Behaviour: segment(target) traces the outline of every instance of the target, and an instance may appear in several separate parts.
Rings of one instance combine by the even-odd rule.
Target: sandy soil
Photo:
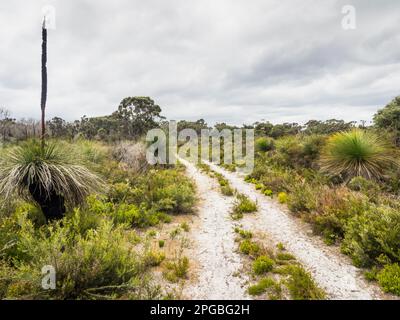
[[[183,297],[189,299],[221,299],[219,300],[249,299],[246,290],[245,284],[247,280],[246,276],[238,272],[242,266],[241,256],[235,251],[236,247],[234,230],[234,224],[229,215],[235,197],[226,197],[221,194],[218,186],[215,180],[200,172],[193,164],[181,159],[180,161],[187,167],[187,173],[196,183],[200,200],[198,207],[198,214],[199,222],[193,226],[189,235],[193,240],[193,247],[192,251],[194,256],[189,258],[196,260],[197,267],[195,281],[186,284],[183,293]]]
[[[258,203],[259,211],[256,216],[252,218],[257,227],[263,229],[274,241],[283,243],[288,250],[293,253],[302,264],[311,274],[320,287],[324,289],[330,299],[389,299],[393,297],[384,295],[378,286],[367,282],[364,278],[361,270],[352,265],[350,260],[340,252],[337,247],[330,247],[323,243],[319,237],[313,236],[309,225],[294,217],[284,208],[273,200],[254,190],[254,186],[244,181],[243,176],[238,173],[231,173],[214,164],[208,163],[213,170],[222,174],[228,179],[232,187],[236,189]],[[202,181],[198,178],[197,182],[201,187]],[[224,211],[221,204],[218,210]]]

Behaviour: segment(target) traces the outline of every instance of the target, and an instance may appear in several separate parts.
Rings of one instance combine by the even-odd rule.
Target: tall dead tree
[[[44,17],[42,28],[42,46],[41,69],[41,75],[42,79],[41,88],[41,141],[42,149],[44,149],[46,129],[45,116],[45,112],[47,96],[47,35],[46,22],[46,18]]]

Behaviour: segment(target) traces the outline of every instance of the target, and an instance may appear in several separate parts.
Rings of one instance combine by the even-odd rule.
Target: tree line
[[[91,117],[83,116],[81,119],[69,122],[57,116],[46,122],[48,137],[72,139],[79,137],[106,141],[135,140],[145,135],[148,130],[156,127],[167,128],[169,124],[162,115],[162,108],[149,97],[127,97],[122,100],[118,106],[116,111],[109,115],[98,117]],[[243,124],[242,128],[254,128],[256,135],[269,136],[273,138],[277,138],[287,135],[295,135],[300,133],[311,134],[330,134],[342,131],[346,131],[357,126],[356,121],[347,122],[343,120],[331,119],[326,121],[316,120],[311,120],[304,124],[292,123],[273,124],[268,121],[260,121],[250,125]],[[0,108],[0,137],[3,142],[23,140],[40,136],[40,121],[32,119],[12,119],[10,112],[4,108]],[[372,127],[388,132],[397,146],[400,146],[400,96],[394,99],[374,115]],[[203,129],[211,128],[203,118],[195,121],[182,120],[178,122],[178,130],[189,128],[194,129],[198,134]],[[213,127],[219,130],[226,129],[233,129],[239,127],[217,122]],[[362,122],[359,127],[366,128],[365,122]]]

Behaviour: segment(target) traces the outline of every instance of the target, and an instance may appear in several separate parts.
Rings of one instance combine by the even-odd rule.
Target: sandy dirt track
[[[180,160],[187,168],[187,174],[195,181],[200,199],[198,210],[199,226],[191,229],[191,237],[194,243],[194,257],[190,257],[191,260],[195,259],[198,265],[197,276],[197,281],[192,282],[184,289],[183,296],[188,299],[199,299],[240,300],[249,299],[245,288],[246,277],[238,272],[242,265],[240,254],[235,252],[236,244],[234,241],[235,235],[234,230],[234,224],[229,214],[233,204],[234,198],[223,196],[220,192],[216,180],[202,173],[192,164],[180,158]]]

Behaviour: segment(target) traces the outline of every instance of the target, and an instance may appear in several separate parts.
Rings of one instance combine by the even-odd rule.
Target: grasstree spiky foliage
[[[377,135],[371,132],[359,129],[354,129],[350,131],[337,133],[330,137],[321,155],[321,169],[329,174],[342,176],[344,179],[349,180],[354,177],[359,176],[369,179],[377,180],[383,177],[385,170],[393,166],[398,166],[398,162],[395,155],[395,150],[389,146],[386,142],[382,141]]]
[[[87,169],[83,164],[83,160],[78,160],[79,156],[65,144],[60,143],[46,143],[43,149],[40,142],[35,140],[31,140],[9,150],[0,158],[0,193],[7,198],[15,194],[23,197],[32,199],[39,204],[47,220],[58,219],[62,218],[66,211],[66,206],[74,206],[83,203],[89,194],[100,190],[102,186],[102,181],[98,176]]]

